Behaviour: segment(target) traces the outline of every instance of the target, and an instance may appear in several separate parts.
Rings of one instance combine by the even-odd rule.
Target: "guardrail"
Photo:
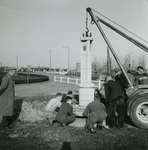
[[[54,76],[54,82],[64,83],[69,84],[79,85],[80,83],[80,79],[78,78],[74,78],[59,76]],[[100,89],[102,85],[104,82],[104,80],[97,80],[99,81],[92,80],[92,83],[96,86],[93,86]]]

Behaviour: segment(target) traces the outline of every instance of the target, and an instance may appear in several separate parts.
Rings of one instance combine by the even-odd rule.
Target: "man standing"
[[[124,91],[126,88],[128,88],[129,83],[128,82],[128,81],[123,73],[123,72],[120,71],[122,70],[115,70],[116,75],[115,76],[115,81],[119,83]]]
[[[62,95],[61,93],[57,93],[55,98],[51,99],[48,103],[46,107],[46,117],[49,121],[51,125],[55,119],[59,109],[61,107]]]
[[[120,69],[118,70],[117,68],[115,71],[116,75],[115,73],[115,81],[120,84],[121,87],[125,95],[126,99],[128,98],[128,97],[126,93],[126,89],[127,89],[129,84],[128,81],[123,73],[123,71],[122,73]]]
[[[10,118],[13,114],[14,108],[15,92],[15,84],[13,78],[14,74],[15,76],[15,71],[13,68],[12,70],[8,70],[10,71],[3,77],[1,86],[0,87],[0,114],[2,117],[2,121],[1,128],[8,128],[10,124]]]
[[[104,84],[105,90],[105,94],[108,105],[108,111],[107,124],[109,127],[110,128],[114,128],[115,126],[115,113],[116,111],[118,115],[117,122],[117,127],[120,128],[118,129],[123,128],[124,119],[125,103],[125,96],[123,91],[121,87],[118,82],[113,81],[112,77],[110,76],[109,75],[106,79],[106,83]]]

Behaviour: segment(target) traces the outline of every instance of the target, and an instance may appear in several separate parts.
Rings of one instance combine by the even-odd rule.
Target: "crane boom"
[[[87,13],[88,11],[92,19],[95,23],[103,37],[105,41],[113,55],[120,68],[124,74],[128,82],[132,89],[133,89],[133,86],[129,78],[122,65],[113,48],[105,34],[97,20],[97,18],[96,18],[91,10],[91,8],[87,8]]]
[[[108,27],[122,36],[134,44],[148,53],[148,47],[143,44],[140,42],[129,36],[123,32],[113,26],[99,17],[98,16],[96,17],[94,16],[91,10],[91,8],[87,8],[87,13],[88,11],[90,15],[95,23],[96,23],[94,17],[98,20],[96,21],[99,21]]]

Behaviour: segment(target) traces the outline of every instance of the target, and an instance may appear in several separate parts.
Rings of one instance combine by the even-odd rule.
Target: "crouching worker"
[[[72,103],[72,98],[69,96],[67,96],[65,100],[65,102],[63,102],[60,108],[56,117],[57,122],[61,124],[61,126],[65,127],[65,126],[69,125],[69,124],[74,122],[75,120],[75,114],[73,114],[73,109],[71,105]]]
[[[47,110],[45,112],[47,120],[49,120],[50,124],[52,124],[54,122],[59,109],[60,108],[62,103],[61,104],[62,98],[62,94],[61,93],[57,93],[55,98],[51,99],[48,103],[45,109]]]
[[[78,104],[78,102],[74,97],[74,95],[72,91],[68,91],[67,96],[70,96],[72,99],[72,104]]]
[[[106,111],[106,109],[103,103],[101,103],[99,97],[96,97],[95,95],[94,101],[89,103],[86,107],[83,113],[83,116],[87,116],[85,128],[86,130],[90,130],[91,133],[96,133],[96,131],[94,129],[94,124],[97,123],[97,128],[100,130],[102,130],[103,125],[103,121],[105,121],[107,116]]]

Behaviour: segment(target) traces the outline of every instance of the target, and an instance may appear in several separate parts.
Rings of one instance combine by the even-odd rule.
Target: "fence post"
[[[78,78],[76,78],[76,85],[78,85]]]
[[[62,75],[60,78],[60,83],[62,83]]]
[[[67,84],[69,84],[69,77],[67,77]]]
[[[98,88],[100,91],[101,85],[101,80],[99,78],[98,83]]]
[[[54,82],[56,82],[56,76],[54,76]]]

